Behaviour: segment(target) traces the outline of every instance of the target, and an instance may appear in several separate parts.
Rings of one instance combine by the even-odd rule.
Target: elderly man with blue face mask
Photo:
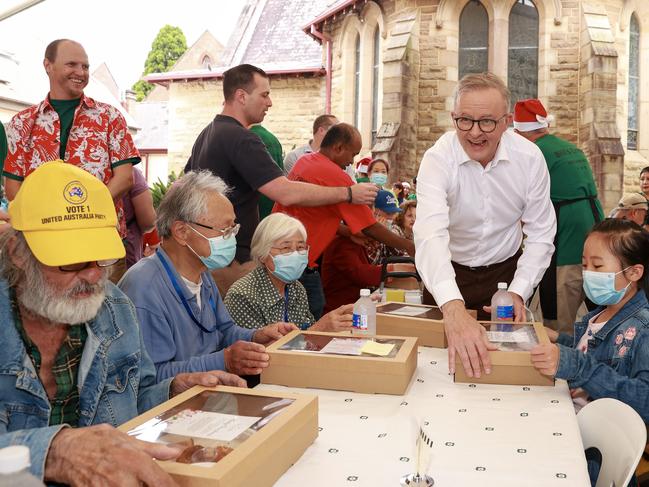
[[[158,381],[181,372],[224,370],[240,375],[255,375],[268,365],[268,356],[263,345],[277,339],[296,327],[287,323],[277,322],[257,330],[249,330],[236,325],[224,305],[210,271],[226,267],[233,261],[236,250],[236,235],[240,225],[234,223],[235,215],[232,205],[224,195],[228,189],[221,179],[206,171],[188,173],[172,186],[158,208],[157,228],[162,241],[161,248],[153,255],[140,261],[124,275],[118,286],[133,300],[141,327],[145,345],[156,366]]]

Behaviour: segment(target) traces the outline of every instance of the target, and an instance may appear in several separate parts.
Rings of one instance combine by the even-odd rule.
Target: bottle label
[[[496,321],[513,321],[514,313],[513,306],[496,306]]]
[[[352,327],[361,330],[367,330],[368,328],[368,315],[364,314],[358,314],[354,313],[353,316]]]

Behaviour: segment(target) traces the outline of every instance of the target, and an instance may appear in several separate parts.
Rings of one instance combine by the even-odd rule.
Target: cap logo
[[[87,198],[87,192],[85,187],[78,181],[73,181],[68,183],[64,189],[63,195],[66,201],[72,204],[81,204],[85,202]]]

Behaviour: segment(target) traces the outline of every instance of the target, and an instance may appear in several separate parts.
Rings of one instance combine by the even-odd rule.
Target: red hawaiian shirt
[[[141,159],[128,130],[125,119],[116,108],[83,95],[78,107],[76,108],[65,151],[65,161],[82,168],[107,184],[112,177],[114,168],[125,163],[137,164]],[[4,166],[3,175],[14,180],[21,181],[44,162],[59,159],[60,139],[60,121],[57,113],[50,103],[49,98],[20,112],[13,117],[7,129],[8,152]],[[121,198],[115,202],[121,237],[126,236],[126,229]]]

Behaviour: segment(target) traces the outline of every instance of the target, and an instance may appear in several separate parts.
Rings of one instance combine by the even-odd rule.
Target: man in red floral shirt
[[[46,48],[44,66],[50,82],[50,91],[45,100],[20,112],[13,117],[7,129],[8,154],[4,166],[6,199],[13,200],[24,178],[45,162],[58,159],[77,166],[92,174],[106,184],[114,200],[118,216],[120,234],[124,239],[126,231],[121,198],[130,189],[133,180],[132,166],[141,160],[123,117],[117,108],[94,100],[86,96],[83,91],[89,80],[89,62],[84,48],[77,42],[65,39],[52,41]]]

